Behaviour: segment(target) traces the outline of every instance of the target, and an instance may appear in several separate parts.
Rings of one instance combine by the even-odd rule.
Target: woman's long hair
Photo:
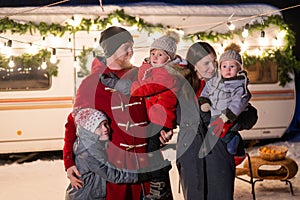
[[[185,98],[194,98],[198,91],[200,87],[200,81],[195,71],[195,67],[196,63],[204,57],[212,53],[216,56],[216,53],[214,49],[209,43],[203,42],[197,42],[190,46],[188,50],[186,55],[186,59],[188,63],[187,68],[192,72],[186,78],[186,79],[189,84],[190,85],[185,84],[182,89],[182,93]],[[193,92],[190,91],[189,87],[192,87],[193,91]]]

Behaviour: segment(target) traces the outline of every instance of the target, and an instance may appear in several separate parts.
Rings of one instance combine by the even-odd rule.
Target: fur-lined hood
[[[154,66],[150,67],[147,71],[149,71],[155,68],[161,67],[166,69],[169,73],[171,75],[179,76],[183,76],[184,78],[190,75],[191,73],[190,69],[187,68],[188,62],[184,59],[182,58],[178,55],[176,55],[175,59],[170,61],[167,63],[163,65],[159,66]],[[150,64],[150,59],[149,57],[144,59],[144,62]]]

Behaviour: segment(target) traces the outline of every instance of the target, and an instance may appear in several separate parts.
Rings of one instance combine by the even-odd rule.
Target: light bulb
[[[50,58],[50,62],[53,64],[55,64],[57,61],[56,53],[56,49],[54,48],[53,47],[52,53]]]
[[[265,36],[265,32],[263,31],[262,30],[260,36],[259,41],[259,45],[262,46],[267,46],[267,40]]]
[[[73,21],[72,25],[75,27],[79,26],[81,24],[82,18],[80,15],[75,15],[72,17]]]
[[[75,68],[78,73],[80,70],[80,66],[76,56],[75,55],[74,60],[73,67]]]
[[[46,62],[45,57],[43,57],[41,67],[42,69],[46,69],[47,67],[47,66]]]
[[[10,68],[13,68],[15,64],[14,63],[13,57],[12,56],[9,62],[8,65]]]
[[[7,47],[12,47],[12,40],[8,40],[7,45]]]
[[[281,30],[278,34],[278,39],[281,39],[285,37],[287,32],[285,31],[287,30]]]
[[[227,22],[228,29],[231,31],[233,31],[235,29],[235,25],[233,23],[229,22]]]
[[[58,61],[57,60],[56,55],[51,55],[50,60],[51,63],[54,64]]]
[[[112,25],[115,26],[120,26],[119,20],[117,18],[113,18],[111,21]]]
[[[41,45],[44,47],[46,47],[46,39],[44,35],[42,38]]]
[[[98,45],[97,38],[94,38],[94,41],[93,48],[97,48],[99,44]]]
[[[247,23],[244,28],[243,33],[242,31],[242,36],[245,38],[247,38],[249,34],[249,24]]]
[[[7,43],[4,44],[4,49],[3,47],[2,51],[6,56],[8,58],[12,56],[12,40],[8,40]]]
[[[68,38],[67,48],[70,49],[71,53],[73,49],[72,41],[71,38]]]
[[[27,46],[27,50],[26,48],[27,53],[32,54],[36,54],[37,52],[37,48],[36,47],[31,44],[33,43],[29,43]]]

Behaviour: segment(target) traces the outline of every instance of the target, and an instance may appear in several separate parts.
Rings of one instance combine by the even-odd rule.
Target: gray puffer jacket
[[[99,136],[79,126],[77,128],[77,138],[74,144],[73,149],[75,156],[75,162],[77,168],[81,174],[81,178],[80,179],[84,181],[83,188],[77,190],[70,185],[68,187],[66,193],[66,200],[105,200],[106,196],[106,180],[115,183],[134,183],[138,181],[138,174],[133,171],[127,171],[123,169],[118,169],[113,166],[107,161],[106,146],[107,142],[100,141]]]
[[[210,103],[211,107],[211,116],[217,116],[223,113],[226,115],[231,122],[235,121],[240,113],[245,110],[248,105],[251,95],[247,87],[249,82],[244,71],[241,71],[236,77],[230,78],[220,78],[216,76],[210,79],[206,84],[201,94],[200,99],[200,103],[206,103],[204,102]]]

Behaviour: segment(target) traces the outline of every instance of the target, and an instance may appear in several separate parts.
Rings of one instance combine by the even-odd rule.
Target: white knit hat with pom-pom
[[[78,125],[91,132],[95,132],[95,131],[101,122],[108,119],[107,118],[106,115],[102,112],[92,108],[83,108],[78,111],[75,116],[75,124]]]
[[[175,59],[177,48],[177,43],[178,43],[180,39],[178,34],[177,33],[173,31],[170,31],[166,33],[167,34],[155,40],[154,41],[151,46],[150,49],[150,51],[154,49],[159,49],[165,51],[170,58],[171,60]]]

